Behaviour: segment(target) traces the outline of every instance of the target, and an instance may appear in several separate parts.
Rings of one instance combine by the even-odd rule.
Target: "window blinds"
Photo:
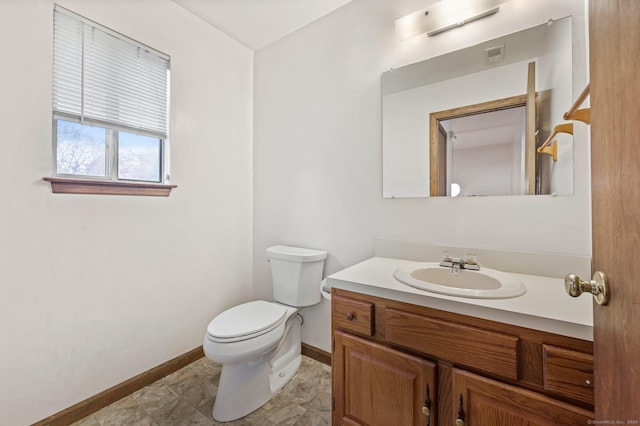
[[[160,53],[56,6],[54,15],[53,109],[55,113],[76,118],[86,124],[113,126],[127,130],[152,134],[163,138],[167,138],[167,122],[169,59],[166,55]]]

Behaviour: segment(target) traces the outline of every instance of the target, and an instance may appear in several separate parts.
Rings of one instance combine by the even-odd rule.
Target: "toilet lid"
[[[233,307],[225,311],[212,320],[207,327],[207,331],[210,336],[221,339],[230,339],[257,334],[271,330],[285,319],[286,313],[286,308],[277,304],[264,301],[254,301]]]

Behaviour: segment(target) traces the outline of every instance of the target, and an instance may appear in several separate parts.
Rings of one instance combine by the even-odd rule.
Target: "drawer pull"
[[[430,411],[432,404],[432,402],[430,396],[430,388],[428,383],[426,386],[425,401],[424,405],[421,410],[423,415],[426,417],[426,426],[430,426]]]
[[[455,424],[457,426],[465,426],[464,417],[465,419],[463,403],[463,398],[462,394],[459,395],[458,404],[458,409],[457,418]]]
[[[346,316],[347,320],[352,321],[355,319],[355,315],[352,313],[348,313]]]
[[[586,381],[585,379],[585,384],[590,385],[591,385],[591,381],[587,379]]]

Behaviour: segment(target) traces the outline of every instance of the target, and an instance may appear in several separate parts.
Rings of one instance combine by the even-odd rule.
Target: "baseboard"
[[[178,370],[203,357],[204,354],[201,346],[181,355],[123,382],[89,398],[33,424],[32,426],[62,426],[71,424],[107,406],[132,393]]]
[[[302,355],[304,355],[315,360],[325,364],[331,366],[331,355],[330,353],[313,346],[309,345],[305,343],[302,343],[301,351]]]

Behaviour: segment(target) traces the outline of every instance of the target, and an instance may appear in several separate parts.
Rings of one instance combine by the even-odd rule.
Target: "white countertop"
[[[523,282],[528,290],[523,296],[507,299],[475,299],[444,295],[420,290],[401,283],[393,277],[393,272],[397,267],[425,263],[392,258],[374,257],[326,277],[326,287],[342,289],[442,310],[558,334],[593,341],[593,298],[588,295],[572,298],[565,293],[563,279],[523,274],[511,274]]]

